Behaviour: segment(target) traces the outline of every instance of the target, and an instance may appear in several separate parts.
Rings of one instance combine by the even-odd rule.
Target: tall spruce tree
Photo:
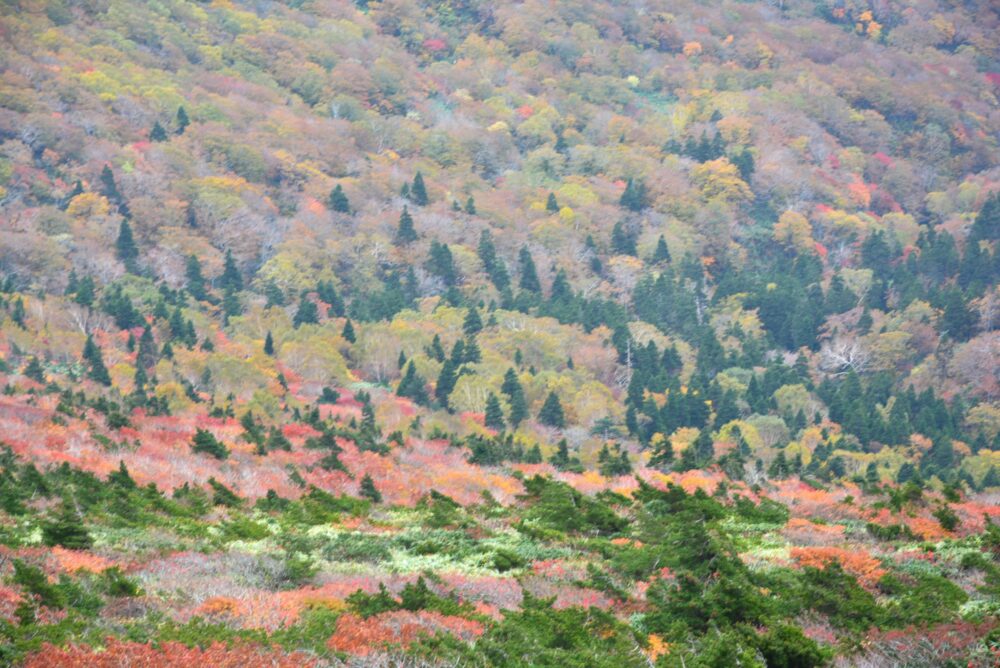
[[[350,203],[340,184],[337,184],[330,193],[328,200],[328,206],[330,210],[340,213],[344,213],[346,214],[351,212]]]
[[[168,139],[167,133],[163,126],[157,121],[150,131],[149,137],[152,142],[162,142]]]
[[[444,361],[436,383],[434,392],[436,400],[445,408],[449,408],[449,397],[455,386],[457,379],[458,364],[453,359],[449,358]]]
[[[396,391],[397,396],[406,397],[421,405],[427,404],[428,400],[428,396],[426,390],[426,381],[421,375],[417,373],[414,363],[410,361],[407,366],[404,375],[399,384]]]
[[[231,251],[227,249],[225,256],[223,272],[220,279],[220,287],[230,290],[239,291],[243,289],[243,279]]]
[[[136,261],[139,255],[139,251],[134,239],[131,227],[127,219],[123,219],[119,227],[119,232],[116,241],[116,256],[124,265],[129,272],[135,273],[137,269]]]
[[[539,422],[547,426],[558,428],[565,428],[565,420],[563,408],[559,399],[554,391],[549,393],[539,413],[538,418]]]
[[[186,284],[187,291],[198,301],[203,301],[207,299],[206,284],[202,271],[200,260],[192,254],[187,257],[185,270]]]
[[[42,540],[48,546],[59,546],[74,550],[86,550],[93,546],[93,540],[82,522],[82,517],[73,504],[65,499],[50,520],[44,523],[42,529]]]
[[[184,107],[180,106],[177,111],[175,119],[175,131],[177,135],[182,135],[190,124],[190,120]]]
[[[560,209],[558,202],[554,193],[550,192],[547,199],[546,204],[546,211],[550,213],[558,213]]]
[[[370,475],[366,473],[361,480],[359,488],[359,495],[363,498],[367,499],[373,503],[381,503],[383,497],[376,487],[373,480]]]
[[[671,256],[667,245],[664,236],[660,235],[651,261],[655,264],[663,263],[671,261]]]
[[[519,260],[521,276],[519,285],[522,290],[538,294],[541,294],[541,286],[534,261],[528,248],[524,245],[519,252]]]
[[[415,229],[413,219],[405,205],[400,217],[397,230],[395,237],[395,243],[398,245],[408,245],[417,240],[418,236]]]
[[[217,459],[222,460],[227,459],[229,455],[229,449],[221,442],[209,431],[197,428],[196,433],[192,440],[191,448],[192,452],[207,454]]]
[[[111,386],[111,379],[104,362],[101,350],[95,343],[90,335],[88,335],[85,344],[82,356],[89,366],[88,377],[101,384],[107,386]]]
[[[425,206],[430,202],[422,174],[419,170],[415,176],[410,191],[410,197],[413,202],[419,206]]]
[[[505,429],[505,424],[503,414],[502,407],[498,398],[495,394],[491,392],[487,399],[485,410],[485,426],[492,429],[499,431]]]

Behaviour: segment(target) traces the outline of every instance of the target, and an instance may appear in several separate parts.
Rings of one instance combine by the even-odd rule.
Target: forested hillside
[[[35,666],[684,666],[997,666],[1000,657],[1000,8],[990,0],[683,0],[373,1],[4,0],[0,14],[0,664]]]

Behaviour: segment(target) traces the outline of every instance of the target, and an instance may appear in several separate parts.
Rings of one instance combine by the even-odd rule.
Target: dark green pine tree
[[[361,480],[359,488],[359,493],[361,497],[367,499],[373,503],[381,503],[382,499],[382,495],[376,487],[373,480],[370,475],[366,473]]]
[[[72,503],[64,499],[58,510],[42,528],[42,534],[43,542],[48,546],[60,546],[68,549],[81,550],[89,549],[93,544],[93,539],[83,524],[81,516]]]
[[[454,286],[457,282],[457,272],[455,268],[452,254],[447,244],[441,243],[436,240],[432,240],[429,252],[429,258],[425,266],[428,271],[442,279],[446,287]]]
[[[236,291],[231,288],[226,288],[224,291],[222,305],[223,309],[223,325],[228,326],[230,317],[236,316],[242,313],[242,304]]]
[[[560,400],[554,391],[549,393],[539,413],[538,418],[539,422],[544,425],[556,428],[565,428],[565,422],[564,412]]]
[[[395,243],[398,245],[408,245],[417,240],[418,236],[415,230],[413,219],[405,205],[399,219],[398,228],[395,237]]]
[[[517,393],[523,394],[523,387],[522,387],[515,371],[512,367],[509,367],[504,376],[501,387],[501,391],[506,395],[510,397]]]
[[[679,461],[673,467],[675,471],[682,472],[692,470],[699,468],[699,462],[693,445],[689,445],[682,453]]]
[[[463,332],[468,336],[473,336],[481,331],[484,326],[477,310],[474,306],[468,309],[468,310],[463,323]]]
[[[352,344],[356,342],[356,337],[355,330],[352,323],[350,319],[347,319],[342,330],[341,335],[345,340]]]
[[[466,338],[464,345],[464,353],[462,359],[463,363],[477,363],[481,361],[481,351],[474,335]]]
[[[184,106],[179,106],[175,119],[175,124],[176,128],[175,131],[177,135],[182,135],[190,124],[190,121]]]
[[[550,457],[549,462],[557,469],[563,471],[568,470],[579,464],[578,458],[569,456],[568,443],[564,437],[557,444],[557,451]]]
[[[116,204],[121,201],[121,195],[117,187],[113,172],[108,164],[105,164],[101,171],[100,178],[102,186],[102,193],[112,202]]]
[[[943,311],[941,321],[941,329],[954,339],[958,341],[965,341],[972,337],[978,320],[977,314],[969,308],[960,290],[952,288],[945,291],[943,298]]]
[[[318,308],[315,302],[308,298],[307,293],[303,293],[299,302],[298,307],[293,319],[293,325],[296,329],[305,324],[318,324]]]
[[[550,213],[558,213],[560,209],[558,202],[554,193],[550,192],[547,199],[546,204],[546,211]]]
[[[151,326],[147,324],[144,328],[142,334],[139,339],[138,346],[137,363],[144,368],[148,368],[152,366],[156,363],[157,353],[157,346],[153,335]]]
[[[271,331],[267,331],[263,347],[263,352],[269,356],[273,356],[275,351],[274,347],[274,343]]]
[[[470,195],[467,199],[465,205],[464,210],[466,214],[473,215],[477,215],[477,210],[475,202],[474,197]]]
[[[113,472],[108,475],[108,483],[117,487],[127,490],[135,490],[137,485],[131,476],[124,462],[120,460],[118,470]]]
[[[520,249],[519,258],[521,276],[519,285],[522,290],[538,294],[541,294],[541,287],[534,261],[527,247],[525,246]]]
[[[510,409],[508,415],[508,421],[511,426],[515,428],[528,416],[528,408],[526,399],[522,389],[509,396],[508,402]]]
[[[623,207],[631,211],[638,212],[643,210],[647,204],[647,194],[645,185],[642,181],[637,182],[630,177],[627,182],[626,187],[621,196],[619,204]]]
[[[410,197],[413,202],[419,206],[424,206],[429,203],[429,199],[422,174],[419,170],[415,176],[410,191]]]
[[[971,228],[969,239],[972,243],[977,243],[982,240],[993,240],[1000,239],[1000,191],[996,191],[986,199]]]
[[[515,371],[513,368],[508,368],[501,386],[501,391],[507,396],[510,409],[508,421],[511,426],[515,427],[527,417],[527,404],[523,389]]]
[[[224,269],[220,279],[220,286],[224,289],[228,290],[239,291],[243,289],[243,281],[242,276],[230,250],[227,249],[225,256]]]
[[[439,362],[443,362],[446,356],[439,334],[435,334],[431,344],[427,350],[428,355]]]
[[[107,386],[111,386],[111,378],[103,360],[103,356],[101,350],[94,342],[91,336],[88,334],[83,351],[83,358],[89,366],[88,377],[101,384]]]
[[[693,450],[697,460],[699,468],[703,468],[709,465],[714,458],[714,442],[708,429],[703,429],[692,444],[691,449]]]
[[[207,454],[217,459],[222,460],[228,458],[229,452],[228,448],[208,431],[198,428],[192,442],[191,448],[192,452]]]
[[[14,323],[22,329],[26,329],[25,317],[26,319],[26,312],[23,298],[19,296],[13,303],[11,314],[11,318]]]
[[[442,407],[449,408],[449,397],[455,386],[457,378],[458,365],[455,360],[448,358],[443,364],[436,383],[434,392],[435,398]]]
[[[502,408],[499,399],[495,394],[491,392],[487,399],[485,410],[485,427],[499,431],[505,429],[505,423]]]
[[[413,362],[411,360],[407,366],[404,375],[397,388],[396,392],[397,396],[406,397],[421,405],[426,405],[428,402],[428,396],[426,390],[426,381],[421,375],[417,373]]]
[[[137,268],[136,261],[139,255],[139,251],[134,239],[131,227],[127,220],[123,219],[119,228],[119,232],[116,242],[116,256],[124,265],[129,272],[135,273]]]
[[[671,262],[671,256],[667,245],[664,236],[660,235],[651,261],[653,264],[666,263]]]
[[[653,449],[649,462],[649,466],[661,469],[668,467],[674,462],[674,451],[671,443],[668,438],[663,438]]]
[[[75,291],[74,300],[76,303],[84,306],[92,306],[96,297],[96,287],[93,278],[89,276],[84,276],[79,282]]]
[[[328,205],[329,209],[335,212],[349,214],[351,210],[349,201],[340,184],[337,184],[330,193],[328,200]]]
[[[192,297],[199,301],[203,301],[207,299],[206,284],[201,268],[201,264],[197,257],[192,254],[187,257],[185,270],[186,282],[186,289]]]
[[[154,142],[162,142],[167,140],[168,136],[166,131],[161,124],[157,120],[152,128],[149,135],[150,140]]]
[[[613,252],[618,255],[624,255],[637,256],[637,249],[635,235],[630,232],[622,221],[618,221],[613,228],[611,238],[611,247]]]
[[[45,383],[45,377],[44,370],[37,356],[32,356],[28,363],[25,367],[22,372],[24,376],[39,383]]]
[[[789,465],[784,450],[779,450],[778,454],[772,462],[768,469],[768,477],[776,479],[783,479],[788,477],[789,473]]]
[[[319,297],[324,303],[328,304],[327,315],[330,317],[342,317],[346,311],[346,305],[336,289],[332,281],[318,281],[316,292]]]

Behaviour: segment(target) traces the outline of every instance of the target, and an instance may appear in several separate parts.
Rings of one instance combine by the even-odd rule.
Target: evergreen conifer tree
[[[231,250],[227,250],[225,256],[223,272],[220,279],[220,286],[224,289],[239,291],[243,289],[243,279],[234,259]]]
[[[152,128],[149,135],[150,140],[154,142],[162,142],[167,140],[168,136],[166,131],[161,124],[157,120]]]
[[[406,397],[421,405],[425,405],[428,401],[428,396],[426,390],[426,381],[421,375],[417,373],[414,363],[410,361],[407,366],[404,375],[399,384],[396,391],[397,396]]]
[[[187,257],[185,270],[186,284],[187,291],[198,301],[203,301],[207,299],[207,295],[204,276],[202,275],[201,264],[197,257],[192,254]]]
[[[89,334],[84,345],[83,358],[89,365],[88,377],[101,384],[107,386],[111,386],[111,378],[103,360],[103,356],[101,350],[95,343]]]
[[[549,393],[538,415],[539,422],[547,426],[558,428],[565,428],[565,421],[564,412],[560,400],[554,391]]]
[[[525,291],[541,294],[541,287],[534,261],[527,246],[521,248],[519,255],[519,259],[521,275],[520,282],[520,288]]]
[[[482,330],[483,326],[482,321],[479,315],[478,310],[474,307],[470,307],[468,310],[463,323],[463,332],[468,336],[473,336]]]
[[[671,256],[667,245],[664,236],[660,234],[652,259],[652,263],[657,264],[671,261]]]
[[[356,337],[355,330],[352,323],[350,319],[347,319],[342,330],[341,335],[345,340],[352,344],[356,342]]]
[[[373,503],[381,503],[383,497],[376,487],[373,480],[370,475],[366,473],[361,480],[359,491],[360,496],[369,500]]]
[[[485,411],[485,425],[490,428],[498,431],[504,429],[505,425],[502,409],[500,402],[496,395],[491,392],[487,399]]]
[[[182,135],[190,124],[190,120],[184,107],[180,106],[176,114],[175,121],[176,130],[175,131],[177,135]]]
[[[135,243],[131,227],[127,220],[124,218],[120,224],[118,236],[116,240],[116,256],[125,266],[128,271],[133,273],[137,270],[136,261],[139,254],[138,249]]]
[[[217,459],[223,460],[228,458],[229,450],[224,444],[217,440],[211,432],[198,428],[192,442],[191,448],[192,452],[207,454]]]
[[[419,206],[424,206],[429,203],[429,199],[422,174],[419,170],[415,176],[410,191],[410,197],[413,202]]]
[[[436,383],[434,392],[436,400],[444,407],[449,408],[448,398],[454,389],[457,379],[457,365],[455,361],[449,358],[444,361]]]
[[[349,201],[340,184],[337,184],[331,192],[328,199],[328,207],[333,211],[340,213],[350,213],[351,210]]]
[[[43,542],[48,546],[60,546],[68,549],[79,550],[89,549],[93,544],[93,539],[83,524],[80,515],[71,503],[65,500],[60,505],[58,510],[49,521],[42,525],[42,534]]]
[[[293,319],[293,325],[296,329],[305,324],[314,324],[318,323],[318,308],[315,302],[308,298],[307,294],[303,293],[296,312]]]
[[[405,205],[400,217],[396,234],[395,241],[397,245],[407,245],[417,240],[418,237],[414,227],[414,222]]]
[[[554,193],[550,192],[547,199],[546,204],[546,211],[550,213],[558,213],[560,209],[558,202]]]

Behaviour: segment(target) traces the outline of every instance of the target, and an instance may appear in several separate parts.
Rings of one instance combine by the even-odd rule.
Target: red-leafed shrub
[[[326,644],[331,649],[357,655],[364,656],[390,645],[406,646],[419,638],[422,634],[433,635],[440,633],[449,633],[469,642],[483,633],[483,626],[479,623],[461,618],[428,611],[411,612],[405,611],[393,611],[364,619],[353,614],[345,614],[338,621],[336,631]]]

